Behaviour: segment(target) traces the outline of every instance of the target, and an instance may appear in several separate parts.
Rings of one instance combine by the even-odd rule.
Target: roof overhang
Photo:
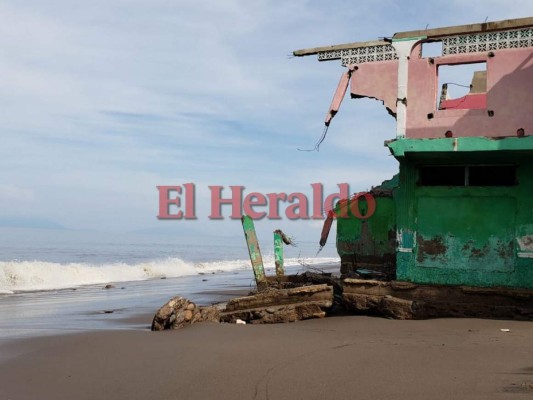
[[[428,155],[445,153],[449,154],[458,153],[491,152],[524,152],[533,153],[533,136],[526,136],[524,137],[501,137],[497,138],[475,137],[442,138],[432,139],[397,139],[385,142],[385,144],[390,150],[393,156],[397,158],[424,153]]]
[[[444,37],[465,34],[479,33],[524,28],[533,26],[533,17],[526,17],[528,18],[513,19],[490,22],[474,24],[454,26],[430,29],[410,31],[395,33],[391,39],[349,43],[337,45],[309,48],[294,51],[293,55],[299,57],[318,54],[318,53],[339,50],[344,50],[365,47],[377,46],[390,44],[393,41],[401,41],[415,38],[428,39],[438,39]]]

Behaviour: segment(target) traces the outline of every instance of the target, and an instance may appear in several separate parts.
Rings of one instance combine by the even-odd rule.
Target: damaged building
[[[222,310],[204,309],[177,297],[160,309],[154,319],[153,329],[168,329],[203,320],[244,323],[277,323],[324,317],[338,310],[403,319],[417,319],[437,317],[482,317],[533,320],[533,17],[495,22],[397,33],[390,39],[314,48],[295,51],[294,56],[318,55],[319,61],[340,61],[345,68],[324,123],[329,126],[348,90],[353,98],[369,97],[380,100],[396,121],[396,136],[384,144],[399,163],[399,173],[370,191],[372,201],[362,193],[340,201],[328,214],[320,241],[324,246],[332,223],[336,219],[336,246],[341,259],[341,277],[307,271],[303,274],[284,275],[282,232],[275,230],[276,276],[266,276],[252,217],[242,217],[244,232],[258,289],[247,296],[230,300]],[[470,67],[466,92],[458,95],[441,79],[446,69],[458,69]],[[428,56],[424,48],[436,45],[438,52]]]
[[[337,220],[337,246],[344,274],[363,269],[382,271],[390,280],[429,285],[462,285],[476,288],[514,288],[533,289],[533,72],[533,17],[494,22],[397,33],[390,39],[330,46],[294,51],[295,56],[317,55],[319,61],[340,61],[345,68],[325,121],[327,127],[337,112],[348,89],[352,98],[368,97],[381,100],[389,113],[396,118],[396,137],[384,143],[399,163],[399,175],[372,190],[377,204],[375,214],[369,219],[350,218]],[[466,93],[455,98],[450,91],[450,84],[439,79],[446,69],[457,70],[469,65],[471,73]],[[438,53],[427,57],[425,49],[431,46]]]

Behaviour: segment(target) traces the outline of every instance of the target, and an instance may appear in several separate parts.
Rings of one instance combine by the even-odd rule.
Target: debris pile
[[[333,288],[325,284],[319,285],[304,286],[290,289],[278,289],[272,288],[258,293],[254,295],[236,298],[229,301],[221,315],[221,321],[233,323],[239,319],[251,324],[294,322],[300,320],[315,318],[322,318],[326,316],[326,311],[330,309],[333,305]]]
[[[178,329],[194,323],[207,321],[212,322],[220,322],[220,310],[216,306],[202,307],[197,306],[196,304],[183,297],[178,296],[171,299],[156,312],[152,324],[151,331],[158,331],[168,329]]]
[[[324,317],[339,312],[349,312],[357,314],[376,315],[397,319],[420,319],[442,317],[472,317],[509,318],[521,320],[533,320],[533,292],[529,290],[502,288],[481,288],[462,286],[419,285],[410,282],[390,280],[385,274],[370,270],[357,270],[338,278],[332,274],[307,271],[302,274],[284,275],[283,244],[292,244],[291,240],[278,229],[274,233],[276,276],[266,276],[253,222],[249,217],[245,216],[242,221],[256,283],[257,290],[247,296],[231,299],[223,309],[213,306],[201,307],[182,297],[174,297],[157,311],[153,321],[151,330],[178,329],[190,324],[205,321],[250,324],[282,323]]]

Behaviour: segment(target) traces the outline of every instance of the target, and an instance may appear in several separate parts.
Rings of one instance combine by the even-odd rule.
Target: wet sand
[[[400,321],[358,316],[344,316],[279,325],[236,325],[207,323],[194,325],[178,331],[152,332],[145,330],[108,330],[0,341],[0,399],[24,399],[318,399],[520,399],[533,397],[533,322],[462,319],[444,319],[421,321]],[[139,316],[138,323],[148,326],[150,322],[146,316]],[[500,332],[505,327],[511,332]]]
[[[205,276],[200,275],[175,278],[116,283],[113,289],[104,289],[105,285],[93,285],[69,289],[22,293],[0,296],[0,343],[5,339],[15,339],[23,337],[36,337],[96,330],[131,329],[144,329],[151,324],[151,319],[156,311],[172,297],[178,294],[184,296],[200,305],[209,305],[226,301],[234,297],[245,295],[251,290],[249,274],[238,274],[234,272]]]

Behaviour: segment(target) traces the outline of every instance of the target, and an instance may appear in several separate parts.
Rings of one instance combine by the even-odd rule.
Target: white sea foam
[[[216,261],[201,263],[190,263],[177,258],[169,258],[167,259],[135,264],[117,263],[99,265],[86,263],[68,263],[64,264],[38,261],[18,261],[0,262],[0,294],[7,294],[17,291],[29,291],[71,288],[76,286],[100,284],[115,282],[138,281],[166,277],[175,277],[195,275],[203,273],[222,272],[243,269],[251,269],[249,260]],[[307,264],[328,263],[339,261],[337,258],[314,258],[302,260]],[[267,256],[264,260],[266,268],[273,268],[274,264],[273,257]],[[286,266],[297,265],[302,261],[295,258],[285,259]]]

